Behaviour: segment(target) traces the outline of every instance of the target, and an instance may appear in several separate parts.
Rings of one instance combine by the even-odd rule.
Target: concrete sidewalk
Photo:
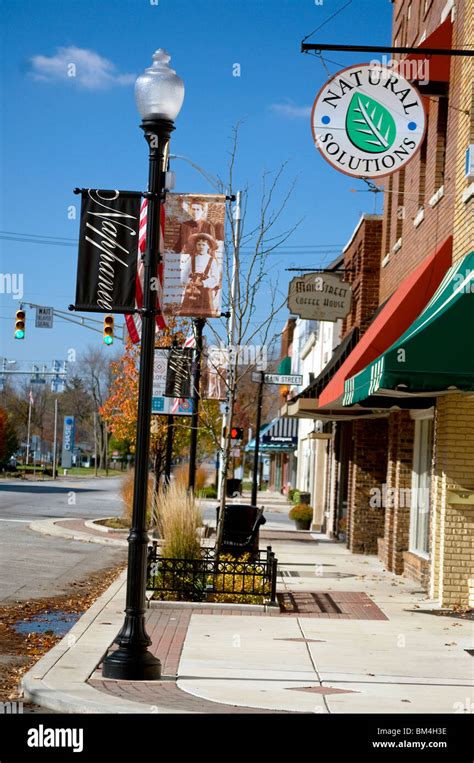
[[[162,713],[302,712],[307,713],[470,713],[474,707],[472,650],[474,645],[474,624],[470,620],[427,613],[436,609],[415,584],[386,572],[376,558],[350,554],[342,545],[315,534],[267,530],[261,534],[261,546],[271,543],[280,563],[278,591],[284,611],[247,606],[153,602],[146,615],[153,650],[162,660],[164,679],[159,682],[127,682],[104,680],[97,668],[123,622],[125,574],[120,577],[71,630],[23,679],[25,696],[33,702],[61,712]]]

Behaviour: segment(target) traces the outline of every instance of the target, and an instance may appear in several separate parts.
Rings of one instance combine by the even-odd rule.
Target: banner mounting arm
[[[458,49],[422,48],[418,47],[394,46],[362,45],[326,44],[309,43],[301,42],[301,52],[306,53],[312,51],[316,52],[327,51],[366,52],[372,52],[402,54],[424,54],[428,56],[438,55],[451,56],[461,56],[474,57],[474,50]]]

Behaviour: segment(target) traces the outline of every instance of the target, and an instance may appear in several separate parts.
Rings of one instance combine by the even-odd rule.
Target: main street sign
[[[348,315],[350,311],[352,291],[350,285],[342,280],[341,276],[331,273],[310,273],[303,276],[294,278],[289,284],[288,303],[288,310],[303,319],[327,321],[333,322]]]
[[[424,137],[426,125],[425,112],[420,92],[394,69],[375,63],[352,66],[338,72],[325,84],[317,96],[313,107],[311,122],[314,139],[317,147],[325,159],[338,170],[354,177],[365,178],[378,178],[397,172],[412,159],[420,147]]]
[[[302,385],[303,381],[303,376],[298,374],[281,374],[263,373],[263,383],[268,384],[296,386]],[[257,372],[252,372],[252,381],[260,383],[262,380],[262,375]]]

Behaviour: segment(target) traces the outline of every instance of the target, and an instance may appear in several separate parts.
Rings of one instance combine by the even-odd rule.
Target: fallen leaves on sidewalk
[[[125,567],[121,564],[96,573],[83,581],[73,583],[67,594],[52,598],[42,598],[29,601],[23,601],[0,606],[0,701],[11,701],[21,697],[20,681],[23,675],[48,651],[62,638],[50,630],[42,633],[32,631],[28,633],[17,633],[13,627],[19,622],[29,622],[39,615],[57,611],[83,614],[110,585]]]

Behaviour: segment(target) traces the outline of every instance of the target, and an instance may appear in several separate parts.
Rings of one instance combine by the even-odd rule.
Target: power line
[[[352,3],[352,0],[348,0],[348,2],[343,6],[333,13],[329,18],[324,21],[317,27],[305,37],[303,38],[303,42],[306,40],[325,25],[336,16],[349,5]]]

